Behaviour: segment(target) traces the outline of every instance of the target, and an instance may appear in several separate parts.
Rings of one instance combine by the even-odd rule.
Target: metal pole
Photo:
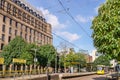
[[[80,63],[79,65],[79,73],[80,71]]]
[[[60,60],[60,54],[59,56],[59,73],[61,73],[61,69]]]
[[[13,71],[14,75],[14,80],[15,80],[15,68],[14,70],[15,66],[13,62],[13,69],[14,73]]]
[[[33,49],[35,50],[35,54],[34,63],[34,70],[36,71],[36,66],[35,66],[37,61],[36,57],[36,53],[37,49]],[[36,73],[37,72],[35,72],[35,73]]]
[[[49,65],[49,63],[47,63],[47,74],[46,72],[47,76],[47,80],[50,80],[50,77],[48,69]]]
[[[55,56],[56,54],[55,59],[55,73],[57,73],[57,52],[56,52]],[[57,49],[55,50],[57,51]]]

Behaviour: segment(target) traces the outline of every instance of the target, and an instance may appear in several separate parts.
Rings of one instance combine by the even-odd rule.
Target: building
[[[45,18],[43,16],[42,12],[38,11],[29,4],[27,3],[23,0],[0,0],[0,51],[2,50],[4,45],[8,44],[14,37],[15,39],[15,36],[20,36],[29,43],[35,43],[36,41],[40,41],[41,43],[41,45],[48,44],[52,44],[52,39],[51,26],[50,24],[46,22]]]
[[[88,54],[84,53],[83,54],[87,63],[91,63],[92,61],[92,56]]]
[[[98,53],[97,50],[93,50],[92,53],[92,61],[93,63],[95,59],[102,55],[103,54]]]

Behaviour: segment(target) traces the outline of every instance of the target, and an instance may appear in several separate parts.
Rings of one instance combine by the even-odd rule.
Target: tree
[[[48,63],[50,65],[52,61],[54,61],[56,56],[56,52],[55,48],[51,45],[47,44],[47,45],[40,46],[39,51],[39,55],[40,53],[38,60],[40,62],[41,66],[45,67],[45,65],[46,67]]]
[[[94,63],[97,67],[97,65],[101,65],[110,66],[110,60],[107,55],[103,55],[99,56],[99,57],[95,59]]]
[[[19,58],[21,54],[25,52],[27,43],[20,37],[17,36],[17,37],[10,41],[10,43],[4,47],[2,53],[1,54],[1,58],[2,56],[5,60],[5,64],[8,65],[12,63],[12,59],[15,58]]]
[[[22,53],[21,52],[20,59],[24,59],[28,62],[26,63],[27,65],[34,64],[34,60],[35,54],[34,50],[31,49],[39,48],[34,44],[27,44],[26,47],[25,51],[26,52]],[[36,53],[37,57],[39,55],[38,52],[36,52],[37,54]],[[38,64],[40,63],[39,61]]]
[[[77,54],[76,52],[77,58],[78,56],[77,60],[80,64],[82,68],[83,67],[86,65],[86,61],[85,56],[81,53],[78,52]]]
[[[120,59],[120,0],[107,0],[105,1],[107,2],[102,5],[101,6],[98,11],[98,16],[95,17],[92,23],[92,27],[91,27],[93,30],[93,35],[92,35],[94,42],[94,44],[98,51],[99,52],[106,54],[109,54],[111,57],[112,58]]]
[[[66,55],[65,60],[66,61],[64,61],[66,66],[74,66],[77,61],[77,56],[75,54],[71,53],[70,53]]]

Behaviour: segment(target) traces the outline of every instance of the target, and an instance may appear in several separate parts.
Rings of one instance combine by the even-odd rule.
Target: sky
[[[89,52],[90,54],[94,49],[95,51],[95,48],[93,44],[93,40],[91,36],[92,36],[92,31],[91,27],[92,25],[92,21],[97,14],[98,14],[98,10],[99,6],[105,2],[105,0],[60,0],[64,8],[63,8],[59,2],[59,0],[27,0],[27,2],[42,12],[47,22],[51,24],[52,26],[52,32],[56,34],[55,36],[53,33],[53,45],[57,47],[58,46],[62,43],[64,42],[71,46],[72,47],[76,50],[85,50]],[[72,15],[72,18],[68,15],[69,14]],[[68,14],[66,13],[67,10]],[[73,44],[70,44],[71,42]],[[67,40],[68,42],[66,42]],[[69,41],[70,43],[68,43]]]

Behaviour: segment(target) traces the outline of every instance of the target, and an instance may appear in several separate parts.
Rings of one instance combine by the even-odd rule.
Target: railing
[[[29,70],[17,70],[13,71],[15,70],[9,71],[10,70],[6,71],[0,71],[0,76],[1,78],[6,77],[18,77],[24,75],[31,75],[44,74],[46,73],[46,70],[39,70],[35,69],[31,71]],[[44,72],[41,72],[42,71]]]

